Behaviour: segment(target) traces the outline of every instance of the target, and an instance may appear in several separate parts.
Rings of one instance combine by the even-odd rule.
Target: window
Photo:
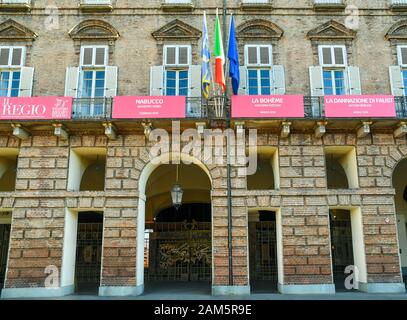
[[[21,72],[21,68],[23,67],[25,58],[25,47],[0,47],[0,96],[5,97],[18,97],[20,94]]]
[[[342,95],[346,94],[345,79],[345,71],[347,64],[346,54],[346,50],[345,46],[319,46],[319,58],[320,64],[323,68],[323,73],[324,95]]]
[[[273,92],[272,83],[272,46],[268,45],[245,45],[245,64],[247,68],[247,91],[249,95],[269,95]]]
[[[105,97],[106,67],[108,64],[108,50],[107,46],[83,46],[81,52],[81,58],[80,56],[81,66],[80,86],[79,95],[80,98],[89,98],[89,100],[96,100],[91,103],[87,103],[82,106],[81,114],[101,115],[104,111],[104,104],[102,100],[98,101],[93,98],[101,98]]]
[[[189,75],[191,60],[191,46],[185,46],[169,45],[164,47],[164,55],[165,81],[164,79],[165,87],[165,95],[172,96],[189,96]]]

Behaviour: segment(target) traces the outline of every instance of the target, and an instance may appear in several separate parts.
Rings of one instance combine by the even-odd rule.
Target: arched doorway
[[[208,170],[200,163],[183,164],[182,160],[180,164],[148,164],[141,174],[138,227],[139,240],[143,240],[142,247],[138,240],[138,254],[137,275],[138,285],[144,284],[146,292],[169,289],[173,292],[178,289],[183,292],[193,290],[202,293],[209,293],[211,289],[212,271],[212,264],[211,189],[211,182]],[[175,183],[179,184],[183,191],[182,204],[177,210],[172,204],[171,191]],[[140,257],[143,263],[140,267]],[[142,249],[143,257],[139,254]]]
[[[395,189],[395,205],[397,220],[398,233],[400,253],[402,271],[404,283],[407,283],[407,159],[403,159],[403,160],[399,162],[395,169],[393,173],[393,186]]]

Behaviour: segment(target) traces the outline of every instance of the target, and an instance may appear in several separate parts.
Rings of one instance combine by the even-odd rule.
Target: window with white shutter
[[[318,47],[319,59],[320,67],[322,67],[322,73],[323,91],[324,95],[343,95],[351,93],[351,89],[349,83],[347,62],[347,58],[346,47],[343,45],[321,45]]]
[[[187,45],[165,45],[164,48],[164,55],[163,59],[164,65],[164,95],[173,96],[190,96],[190,80],[191,82],[190,70],[192,57],[191,56],[191,46]]]
[[[27,96],[31,96],[32,90],[33,74],[34,68],[24,68],[26,51],[26,47],[22,46],[0,46],[0,96],[12,97]],[[22,82],[24,82],[24,88],[22,88]],[[22,71],[24,69],[24,74]]]
[[[246,92],[250,95],[270,95],[274,93],[272,81],[272,76],[273,72],[272,68],[273,64],[272,57],[272,45],[245,45],[245,64],[247,72],[246,82],[247,82],[246,88]]]

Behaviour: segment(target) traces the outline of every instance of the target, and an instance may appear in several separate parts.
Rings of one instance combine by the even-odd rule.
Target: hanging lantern
[[[179,208],[182,204],[183,191],[181,186],[178,184],[174,184],[174,185],[171,191],[171,194],[173,205],[178,211]]]
[[[176,182],[173,187],[171,191],[171,196],[173,204],[173,205],[177,211],[179,208],[182,204],[183,190],[181,186],[178,182],[178,165],[177,163],[176,170]]]

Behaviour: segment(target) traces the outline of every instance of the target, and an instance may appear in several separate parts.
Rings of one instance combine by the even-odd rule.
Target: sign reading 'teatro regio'
[[[182,96],[119,96],[114,98],[112,114],[112,118],[117,119],[143,119],[156,118],[160,119],[181,118],[186,118],[186,97]]]
[[[52,96],[48,97],[24,97],[20,98],[14,97],[4,97],[0,98],[0,120],[67,120],[71,119],[72,113],[72,97],[57,97]]]
[[[325,116],[328,118],[365,118],[396,117],[396,110],[394,97],[386,95],[349,95],[345,96],[325,96],[324,101]]]
[[[232,96],[232,117],[235,118],[304,118],[304,99],[302,95],[274,95],[270,96]]]

